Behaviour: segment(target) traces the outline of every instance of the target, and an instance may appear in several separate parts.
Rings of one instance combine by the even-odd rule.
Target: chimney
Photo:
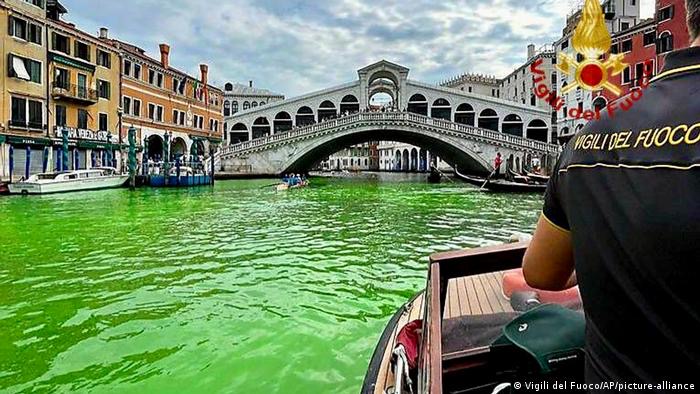
[[[253,80],[249,80],[249,87],[252,88],[253,86]]]
[[[99,35],[100,39],[108,39],[109,37],[109,32],[108,28],[104,27],[101,27],[99,31]]]
[[[159,45],[161,56],[161,63],[162,65],[166,70],[169,69],[169,60],[170,46],[164,43]]]
[[[206,64],[200,64],[201,78],[201,80],[202,84],[206,86],[208,83],[208,65]]]
[[[535,45],[533,44],[529,44],[527,47],[527,61],[535,56]]]

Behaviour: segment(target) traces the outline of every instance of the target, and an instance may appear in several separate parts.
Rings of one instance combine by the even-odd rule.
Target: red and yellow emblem
[[[621,89],[609,81],[609,77],[621,74],[628,65],[624,61],[624,54],[613,54],[604,62],[600,60],[601,56],[609,52],[612,44],[611,36],[605,24],[603,10],[598,0],[586,0],[582,13],[582,18],[573,34],[572,45],[575,50],[585,58],[580,63],[574,58],[564,53],[559,54],[557,69],[567,75],[575,74],[575,80],[562,89],[563,95],[579,87],[586,90],[595,91],[606,89],[617,96],[621,95]]]

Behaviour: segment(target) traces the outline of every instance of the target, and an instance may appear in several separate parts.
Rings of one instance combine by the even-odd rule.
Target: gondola
[[[520,193],[543,193],[546,191],[547,185],[542,183],[528,183],[512,182],[499,179],[493,180],[488,180],[483,178],[465,175],[455,169],[455,173],[458,178],[470,184],[484,188],[490,191],[497,192]]]
[[[361,392],[365,394],[406,393],[429,394],[456,393],[517,393],[521,382],[564,380],[582,382],[584,367],[584,354],[585,321],[578,291],[568,295],[550,294],[548,299],[541,293],[527,289],[513,289],[512,275],[523,275],[519,268],[528,243],[517,243],[431,255],[426,288],[401,307],[390,319],[378,342],[369,364]],[[547,341],[546,348],[534,348]],[[534,331],[526,331],[521,328],[530,326]]]

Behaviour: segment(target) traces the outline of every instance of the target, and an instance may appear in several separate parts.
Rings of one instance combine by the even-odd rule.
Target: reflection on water
[[[541,197],[487,194],[465,184],[427,185],[424,175],[373,175],[347,179],[314,179],[313,187],[282,193],[274,192],[269,180],[219,182],[215,187],[186,190],[115,190],[25,198],[0,198],[0,243],[3,247],[0,277],[0,392],[103,392],[304,393],[357,392],[378,337],[393,311],[424,285],[428,255],[434,252],[504,242],[513,232],[533,230],[541,204]]]

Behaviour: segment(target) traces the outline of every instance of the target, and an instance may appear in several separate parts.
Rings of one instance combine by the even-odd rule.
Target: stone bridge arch
[[[473,149],[473,145],[459,139],[432,132],[411,127],[397,126],[386,128],[368,126],[360,128],[345,130],[317,138],[311,143],[294,151],[284,162],[281,167],[281,173],[293,172],[298,173],[305,172],[311,169],[315,164],[334,153],[346,147],[373,141],[390,141],[406,143],[431,152],[451,165],[461,168],[468,173],[489,174],[493,169],[492,164]]]

